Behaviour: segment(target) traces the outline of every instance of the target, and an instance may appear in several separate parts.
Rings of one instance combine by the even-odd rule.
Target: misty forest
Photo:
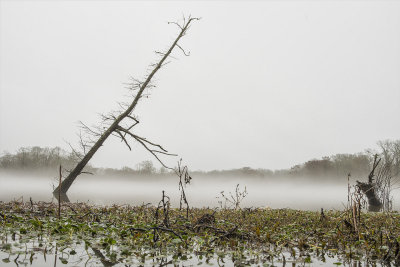
[[[125,24],[122,35],[132,39],[134,58],[122,44],[110,54],[125,57],[135,71],[145,71],[143,76],[131,72],[123,83],[117,97],[102,97],[83,88],[63,93],[52,90],[47,99],[53,107],[50,111],[37,105],[31,111],[17,117],[18,107],[9,105],[18,87],[11,70],[25,64],[14,56],[2,57],[16,52],[4,41],[0,60],[6,82],[0,84],[1,107],[0,124],[0,266],[340,266],[400,266],[400,138],[397,120],[398,99],[393,100],[400,90],[398,78],[379,83],[387,95],[368,82],[354,96],[360,102],[352,102],[351,88],[340,92],[341,85],[328,83],[338,78],[352,82],[368,73],[350,75],[337,71],[335,67],[325,68],[324,61],[305,48],[302,61],[313,57],[324,67],[308,65],[290,72],[296,59],[284,56],[287,43],[295,50],[308,38],[291,31],[289,27],[310,27],[306,36],[318,36],[328,27],[337,37],[352,43],[343,25],[331,28],[332,17],[337,11],[362,31],[366,26],[357,20],[369,22],[368,12],[393,16],[400,5],[381,4],[381,12],[360,1],[360,19],[343,11],[354,7],[332,2],[332,12],[326,7],[302,3],[225,3],[230,11],[220,17],[202,7],[213,6],[222,13],[222,3],[183,3],[185,11],[196,10],[205,17],[180,14],[176,20],[164,21],[179,9],[169,1],[163,4],[166,10],[159,21],[155,15],[145,19],[142,10],[156,10],[155,3],[141,4],[127,1],[116,4],[94,2],[88,6],[97,8],[117,21],[130,17],[129,9],[145,21],[133,34]],[[24,8],[36,10],[41,4],[0,2],[5,11],[3,35],[15,26],[21,33],[27,20],[17,27],[12,22]],[[298,26],[295,19],[266,28],[264,33],[251,29],[267,23],[265,17],[252,16],[251,12],[267,12],[265,8],[254,9],[256,5],[269,6],[272,21],[280,21],[273,13],[298,16],[307,26]],[[304,78],[312,86],[312,80],[318,80],[318,84],[326,103],[313,103],[314,94],[296,81]],[[95,33],[101,29],[111,34],[123,31],[111,23],[85,32],[86,42],[97,41]],[[121,63],[96,51],[96,60],[90,63],[110,70]],[[79,9],[88,11],[77,2],[63,11],[47,6],[59,14],[77,14],[77,26],[92,22],[79,21]],[[241,11],[238,5],[250,8],[247,17],[234,22],[228,13]],[[55,72],[52,66],[37,61],[50,81]],[[342,68],[357,50],[352,46],[340,52],[345,54]],[[28,93],[19,100],[21,106],[40,100]],[[57,53],[72,57],[76,48],[60,48]],[[387,23],[382,19],[383,26],[399,30],[399,19]],[[29,82],[41,78],[29,73],[16,79]],[[64,116],[70,112],[79,127],[70,127]],[[151,51],[153,62],[149,65],[142,65],[146,57],[137,56]],[[252,41],[253,35],[261,36],[262,50]],[[65,80],[51,84],[52,88],[71,85]],[[255,68],[242,67],[240,75],[230,69],[241,64]],[[295,91],[275,90],[273,86],[290,86]],[[111,20],[94,16],[97,11],[82,12],[93,15],[93,21]],[[77,56],[76,68],[85,63],[85,56]],[[153,25],[165,23],[163,32],[153,30]],[[391,46],[380,47],[378,41],[379,53],[389,53]],[[262,54],[275,41],[277,50]],[[56,24],[60,22],[54,15],[43,15]],[[322,46],[323,56],[336,52]],[[42,121],[50,115],[55,117],[42,127]],[[87,53],[98,48],[82,45]],[[68,22],[58,30],[68,33]],[[323,71],[335,78],[324,80]],[[232,32],[238,43],[228,41]],[[270,89],[268,79],[278,80]],[[20,132],[13,125],[27,125]],[[206,72],[193,66],[204,64]],[[88,115],[97,113],[96,119],[87,119]],[[38,134],[42,141],[31,143]],[[383,39],[391,34],[380,31]],[[319,17],[319,12],[327,12],[325,18]],[[229,25],[221,29],[217,22]],[[75,136],[75,141],[69,138],[71,131]],[[170,110],[176,110],[177,115],[171,116]],[[318,72],[299,78],[304,73]],[[222,30],[214,35],[213,28]],[[77,79],[64,73],[69,80]],[[261,111],[271,105],[274,109]],[[100,42],[111,42],[109,37]],[[85,73],[96,72],[87,68]],[[260,83],[262,89],[254,89]],[[392,42],[400,43],[399,37]],[[268,35],[281,36],[275,39]]]

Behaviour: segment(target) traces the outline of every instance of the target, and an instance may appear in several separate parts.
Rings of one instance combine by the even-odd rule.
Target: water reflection
[[[107,267],[118,266],[191,266],[199,265],[210,266],[250,266],[248,265],[294,267],[299,266],[335,266],[339,265],[356,267],[367,266],[392,266],[389,264],[383,264],[379,262],[354,260],[350,259],[345,260],[330,253],[324,253],[317,255],[305,255],[293,258],[289,252],[283,252],[278,255],[273,256],[267,253],[255,255],[250,252],[245,252],[243,257],[238,257],[228,253],[193,253],[180,258],[175,255],[165,255],[157,249],[150,251],[137,253],[138,257],[130,257],[111,260],[105,256],[105,252],[100,249],[90,247],[85,249],[84,245],[74,247],[74,249],[67,247],[59,248],[56,244],[52,248],[44,249],[35,248],[33,242],[26,245],[31,249],[21,250],[8,254],[0,250],[0,256],[2,259],[1,266],[30,266],[34,267],[38,266],[103,266]],[[47,255],[54,254],[53,260],[48,260]]]

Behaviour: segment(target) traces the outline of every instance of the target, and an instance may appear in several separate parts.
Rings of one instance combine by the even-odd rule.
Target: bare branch
[[[168,154],[168,151],[161,146],[161,145],[153,143],[153,142],[147,140],[147,139],[133,134],[133,137],[136,139],[140,139],[140,140],[149,144],[153,146],[157,147],[163,151],[163,152],[167,152]]]
[[[148,148],[146,144],[139,139],[135,139],[141,144],[142,144],[143,147],[147,150],[158,160],[161,165],[167,169],[174,170],[173,168],[166,166],[154,152],[154,151]]]
[[[138,119],[130,115],[127,115],[127,119],[128,118],[134,121],[134,123],[127,128],[125,128],[129,131],[135,126],[138,124],[139,124],[139,123]],[[125,138],[126,134],[125,132],[123,136],[124,136]]]
[[[140,121],[136,120],[138,119],[130,115],[127,115],[127,117],[135,121],[137,125],[139,122]]]
[[[68,142],[64,140],[69,146],[71,148],[73,155],[74,155],[80,160],[82,160],[82,156],[81,153],[80,153],[74,149],[74,147]]]
[[[118,102],[118,106],[119,105],[121,109],[125,110],[127,107],[128,105],[129,107],[129,104],[122,102]]]
[[[83,141],[83,139],[81,131],[79,131],[79,136],[78,134],[80,141],[79,139],[79,143],[83,151],[84,156],[86,153],[86,147],[88,147],[86,143],[86,142]]]
[[[153,52],[159,55],[163,56],[166,54],[164,52],[156,51]]]
[[[123,140],[120,140],[125,142],[125,143],[128,147],[131,152],[131,148],[129,144],[125,138],[119,130],[115,130],[119,135],[119,137]]]
[[[170,61],[165,62],[164,65],[163,63],[161,67],[163,67],[169,64],[170,63],[172,62]]]
[[[175,170],[174,169],[165,165],[156,154],[157,153],[161,153],[166,155],[177,156],[177,155],[167,153],[169,152],[163,148],[162,147],[162,146],[149,141],[144,138],[138,136],[132,133],[126,129],[122,127],[119,126],[117,129],[129,135],[135,139],[138,142],[148,151],[159,161],[162,166],[168,169],[173,170]],[[153,146],[160,148],[162,151],[155,150],[150,148],[145,144],[147,143]]]
[[[180,28],[182,31],[183,29],[183,28],[179,23],[175,22],[168,22],[168,24],[173,24]]]
[[[179,156],[176,154],[174,154],[161,151],[157,150],[153,150],[153,152],[162,154],[172,156]]]
[[[177,47],[182,51],[185,56],[190,56],[190,52],[186,53],[186,51],[178,44],[177,43]]]
[[[81,123],[80,127],[85,130],[88,134],[91,134],[95,136],[100,136],[101,134],[93,130],[82,122],[83,121],[79,121],[80,125]]]

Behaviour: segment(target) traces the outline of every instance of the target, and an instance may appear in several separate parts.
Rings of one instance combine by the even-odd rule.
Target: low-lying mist
[[[322,179],[299,177],[255,177],[201,176],[193,177],[192,181],[185,189],[190,207],[224,207],[229,205],[221,195],[222,190],[226,197],[230,198],[230,192],[235,195],[236,184],[239,184],[239,191],[243,192],[246,188],[248,194],[241,203],[240,207],[288,208],[304,210],[335,209],[343,209],[347,201],[347,179],[342,179],[338,181],[334,179]],[[159,176],[140,176],[130,177],[91,175],[85,175],[78,178],[68,192],[69,199],[73,202],[87,202],[99,205],[124,204],[134,205],[149,204],[156,205],[161,198],[163,189],[171,199],[171,204],[175,207],[179,206],[180,193],[178,189],[179,178],[173,175]],[[9,201],[23,197],[24,201],[28,201],[30,197],[35,201],[56,201],[51,193],[58,182],[56,177],[48,174],[34,174],[11,172],[0,172],[0,201]],[[394,191],[394,200],[393,207],[398,210],[400,205],[400,199]],[[355,178],[351,178],[350,184],[355,184]]]

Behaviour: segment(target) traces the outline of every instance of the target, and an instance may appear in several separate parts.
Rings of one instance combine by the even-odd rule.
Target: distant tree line
[[[352,154],[338,154],[320,159],[313,159],[301,164],[296,165],[289,169],[276,170],[262,169],[254,169],[249,167],[245,167],[237,169],[225,170],[215,170],[207,172],[199,171],[191,172],[193,176],[199,175],[202,176],[225,176],[230,177],[234,176],[239,177],[243,176],[250,177],[300,177],[322,179],[346,179],[349,174],[357,179],[362,179],[370,173],[373,159],[376,153],[379,157],[383,159],[382,163],[386,168],[390,170],[391,176],[400,181],[400,140],[386,140],[378,142],[378,150],[367,150],[364,152]]]
[[[215,170],[208,172],[197,171],[191,173],[194,175],[230,176],[240,176],[263,177],[303,177],[332,178],[339,177],[346,178],[349,173],[353,176],[362,177],[369,173],[370,163],[370,155],[366,153],[358,153],[356,154],[339,154],[328,157],[324,157],[321,159],[313,159],[301,164],[296,165],[289,169],[274,170],[264,169],[253,169],[249,167],[244,167],[239,169],[223,170]]]
[[[297,176],[322,176],[345,177],[349,174],[354,177],[360,178],[365,177],[370,173],[375,154],[382,159],[381,165],[385,167],[392,177],[398,178],[400,174],[400,140],[385,140],[377,142],[378,150],[367,150],[363,153],[351,154],[339,154],[329,157],[324,157],[321,159],[314,159],[293,167],[290,170],[290,174]]]
[[[75,152],[68,152],[59,147],[50,148],[46,147],[44,148],[36,146],[32,147],[23,147],[17,150],[16,154],[12,154],[8,152],[4,152],[2,156],[0,156],[0,170],[17,170],[26,171],[37,170],[52,171],[56,170],[60,165],[67,170],[73,167],[79,160],[79,155]],[[138,174],[142,175],[161,174],[168,174],[167,169],[161,167],[158,171],[154,166],[152,161],[146,160],[136,165],[136,170],[128,167],[124,167],[120,169],[106,168],[95,168],[89,165],[86,170],[94,173],[112,175],[127,175]]]
[[[313,177],[321,179],[328,178],[341,178],[346,179],[348,174],[359,179],[367,176],[371,169],[371,163],[373,159],[373,155],[378,154],[383,160],[384,164],[390,165],[390,172],[393,177],[398,177],[400,173],[400,140],[386,140],[378,142],[379,151],[366,150],[365,152],[353,154],[339,154],[319,159],[312,159],[302,164],[296,165],[289,169],[278,170],[260,169],[255,169],[248,167],[227,170],[199,171],[191,171],[193,176],[261,177]],[[15,154],[5,153],[0,157],[0,169],[13,170],[54,170],[61,164],[67,169],[73,167],[79,159],[79,155],[77,155],[73,152],[69,153],[59,147],[51,148],[36,147],[20,148]],[[118,175],[122,176],[145,175],[159,175],[163,176],[172,174],[172,172],[162,167],[158,169],[154,166],[152,161],[146,160],[136,165],[135,169],[128,167],[124,167],[120,169],[106,168],[96,168],[89,166],[90,171],[102,175]]]
[[[122,167],[121,169],[109,168],[97,168],[96,171],[97,173],[103,175],[116,176],[131,176],[138,175],[142,176],[159,175],[163,175],[170,174],[170,171],[163,167],[161,167],[158,171],[151,160],[146,160],[141,162],[136,165],[136,169],[133,169],[129,167]]]
[[[56,169],[60,164],[66,167],[72,166],[77,160],[77,158],[74,153],[69,153],[59,147],[49,148],[43,148],[36,146],[32,147],[25,147],[18,149],[16,153],[13,154],[6,152],[0,157],[0,168],[10,170],[41,170]]]
[[[348,173],[353,176],[360,177],[364,176],[368,174],[370,169],[370,164],[371,158],[369,154],[365,153],[359,153],[355,154],[339,154],[332,156],[328,157],[324,157],[321,159],[313,159],[306,162],[302,164],[294,166],[289,171],[290,175],[311,177],[318,176],[341,177],[347,177]]]

